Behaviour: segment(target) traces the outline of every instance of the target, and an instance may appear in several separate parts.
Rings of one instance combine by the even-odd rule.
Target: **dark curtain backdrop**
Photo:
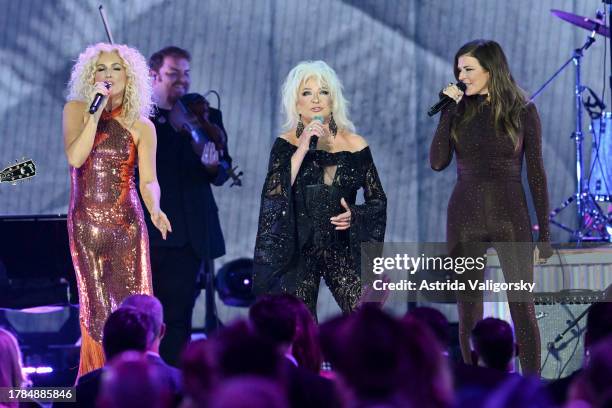
[[[0,164],[27,156],[37,161],[39,173],[32,181],[14,186],[0,184],[0,214],[40,214],[65,213],[69,197],[68,168],[63,152],[61,114],[70,67],[79,52],[89,44],[106,39],[97,10],[99,2],[105,5],[115,40],[139,48],[146,56],[171,43],[192,51],[192,91],[215,89],[219,92],[232,155],[244,173],[243,188],[215,188],[228,249],[227,259],[251,255],[256,232],[260,193],[271,145],[279,132],[279,87],[290,68],[303,59],[323,59],[336,69],[343,82],[357,131],[369,140],[389,200],[387,241],[444,240],[447,201],[455,178],[454,164],[442,174],[431,171],[428,164],[428,147],[438,119],[427,118],[425,109],[437,99],[438,90],[452,79],[452,57],[461,44],[475,38],[491,38],[503,44],[515,78],[528,93],[536,89],[580,46],[588,33],[552,17],[549,9],[556,8],[591,17],[602,2],[595,0],[510,0],[364,0],[360,1],[320,0],[100,0],[0,0],[0,65]],[[574,146],[570,138],[573,127],[573,67],[569,67],[537,100],[543,127],[543,150],[553,208],[574,191]],[[604,82],[604,42],[600,36],[584,58],[583,75],[584,83],[600,92]],[[553,228],[553,237],[560,242],[569,239],[566,233]],[[563,214],[562,220],[572,222],[574,209]]]

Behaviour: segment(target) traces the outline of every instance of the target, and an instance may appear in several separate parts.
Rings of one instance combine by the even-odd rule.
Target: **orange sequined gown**
[[[68,231],[71,255],[76,275],[79,295],[81,332],[82,338],[79,371],[79,376],[105,365],[102,348],[102,332],[107,316],[118,307],[127,296],[138,293],[152,294],[148,236],[142,209],[134,183],[134,175],[137,162],[137,151],[131,133],[115,119],[121,113],[120,108],[110,113],[103,113],[98,125],[92,150],[88,158],[80,168],[70,167],[71,193],[68,215]]]

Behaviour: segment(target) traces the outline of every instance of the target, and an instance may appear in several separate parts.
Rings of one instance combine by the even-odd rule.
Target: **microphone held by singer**
[[[310,139],[309,146],[309,151],[313,151],[316,150],[318,142],[318,136],[314,135],[312,135]],[[324,124],[324,119],[321,115],[317,115],[313,117],[313,121],[318,121],[322,124]]]
[[[90,114],[94,114],[99,108],[102,101],[104,97],[104,95],[98,92],[95,96],[90,106],[89,111]],[[109,82],[105,82],[105,85],[106,89],[110,89],[111,85],[111,83]]]
[[[454,99],[449,96],[443,93],[439,100],[435,105],[431,106],[427,113],[429,117],[433,116],[452,103],[457,103]],[[467,86],[463,82],[459,81],[456,86],[461,92],[465,92]]]

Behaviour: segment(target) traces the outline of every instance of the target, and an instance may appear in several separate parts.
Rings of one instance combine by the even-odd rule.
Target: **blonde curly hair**
[[[149,68],[143,55],[137,50],[126,45],[122,45],[103,43],[97,43],[88,47],[81,53],[72,69],[67,91],[67,100],[88,102],[94,89],[93,79],[95,75],[97,61],[101,52],[116,52],[122,60],[125,68],[127,78],[123,102],[123,115],[128,123],[135,123],[141,116],[149,117],[153,109],[151,80],[149,74]]]

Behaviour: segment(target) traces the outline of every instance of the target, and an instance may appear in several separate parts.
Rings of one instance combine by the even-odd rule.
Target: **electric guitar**
[[[36,172],[36,167],[35,163],[31,160],[25,160],[5,168],[0,173],[0,183],[6,182],[16,184],[17,182],[25,180],[35,176]]]

